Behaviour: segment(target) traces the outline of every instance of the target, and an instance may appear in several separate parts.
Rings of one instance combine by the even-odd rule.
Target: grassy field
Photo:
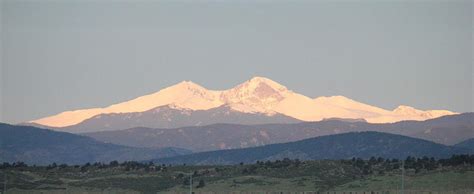
[[[204,188],[198,189],[194,188],[193,191],[205,193],[215,192],[222,193],[228,193],[229,191],[240,192],[255,192],[259,193],[274,192],[281,192],[285,193],[292,192],[306,192],[310,191],[324,193],[330,192],[332,194],[335,192],[340,194],[359,193],[399,193],[401,185],[401,180],[400,176],[390,175],[385,176],[373,176],[343,184],[327,190],[321,190],[314,186],[317,181],[317,177],[301,177],[284,179],[279,178],[256,176],[243,176],[230,179],[217,181],[208,185]],[[430,173],[418,176],[413,176],[405,177],[405,187],[406,193],[470,193],[474,192],[474,170],[467,172],[446,172]],[[185,193],[190,189],[188,187],[178,186],[167,191],[167,193]]]
[[[442,172],[433,172],[410,176],[405,177],[405,183],[404,188],[408,190],[445,191],[443,192],[465,189],[474,191],[474,171],[448,171]],[[375,176],[364,179],[358,180],[338,186],[333,190],[347,190],[358,191],[365,190],[368,188],[374,190],[398,190],[401,186],[401,175],[390,175],[388,176]]]
[[[162,166],[158,169],[154,168],[134,168],[130,169],[124,166],[103,167],[99,166],[91,166],[83,168],[77,166],[57,167],[33,167],[11,168],[0,170],[0,182],[3,183],[5,175],[7,178],[7,193],[185,193],[189,192],[189,175],[193,174],[193,191],[197,193],[287,193],[303,192],[348,194],[375,193],[396,193],[400,189],[401,177],[401,169],[393,168],[387,169],[387,165],[372,165],[368,172],[346,161],[309,161],[305,162],[297,162],[241,165],[227,166]],[[414,170],[410,169],[406,170],[405,183],[406,193],[474,193],[474,168],[470,166],[458,166],[456,167],[442,167],[430,170]],[[201,181],[202,185],[198,186]]]

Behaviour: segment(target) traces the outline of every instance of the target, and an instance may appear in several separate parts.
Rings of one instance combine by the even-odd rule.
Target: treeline
[[[370,174],[375,169],[383,169],[388,170],[399,169],[403,166],[406,169],[414,169],[415,171],[426,170],[433,170],[440,167],[457,166],[474,166],[474,155],[454,155],[449,158],[443,159],[438,159],[426,157],[414,157],[408,156],[405,160],[393,159],[388,159],[372,157],[368,159],[357,158],[353,158],[349,160],[337,160],[355,167],[362,170],[366,174]],[[37,167],[44,167],[47,169],[61,169],[70,167],[75,168],[79,168],[83,171],[87,171],[89,168],[102,169],[115,168],[120,167],[127,171],[134,170],[156,171],[165,170],[173,165],[155,164],[152,162],[145,162],[127,161],[123,162],[113,161],[108,163],[97,162],[93,163],[88,163],[81,165],[75,165],[59,164],[53,163],[49,165],[45,166],[28,165],[23,162],[17,162],[11,163],[5,162],[0,165],[0,169],[20,168]],[[298,159],[293,159],[286,158],[282,160],[268,161],[256,161],[255,166],[262,166],[268,168],[284,168],[290,166],[298,166],[305,162]],[[252,168],[244,168],[244,173],[252,173]],[[241,167],[245,163],[240,163]],[[185,166],[187,164],[181,164]]]
[[[396,170],[404,169],[410,172],[417,173],[424,171],[429,171],[445,167],[474,167],[474,155],[454,155],[446,159],[438,159],[426,157],[422,157],[418,158],[409,156],[405,160],[393,159],[388,159],[372,157],[370,159],[354,158],[350,160],[339,160],[341,163],[350,165],[359,171],[361,176],[375,174],[383,175],[384,173]],[[280,169],[292,167],[297,167],[305,163],[307,161],[301,161],[297,159],[293,160],[286,158],[282,160],[268,161],[257,161],[255,165],[249,165],[241,171],[244,174],[254,174],[258,172],[259,168],[265,168]]]
[[[159,171],[164,170],[172,165],[159,164],[155,164],[152,162],[147,163],[134,161],[126,161],[121,163],[117,161],[112,161],[108,163],[98,162],[92,163],[88,163],[81,165],[72,165],[52,163],[52,164],[45,166],[28,165],[23,162],[17,162],[11,163],[5,162],[2,164],[0,164],[0,169],[8,169],[12,168],[15,169],[30,168],[28,167],[35,168],[45,168],[46,170],[59,169],[73,168],[80,169],[81,172],[85,172],[91,169],[100,169],[121,168],[127,171],[137,170],[152,171]]]

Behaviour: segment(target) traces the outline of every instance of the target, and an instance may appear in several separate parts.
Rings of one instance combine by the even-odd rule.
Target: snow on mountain
[[[267,78],[261,77],[255,77],[230,89],[221,91],[211,90],[189,81],[185,81],[164,89],[152,94],[139,97],[132,100],[116,104],[103,108],[96,108],[64,112],[56,115],[32,121],[30,122],[42,125],[54,127],[64,127],[74,125],[100,114],[143,112],[158,107],[166,105],[171,105],[176,109],[188,109],[193,111],[202,110],[207,110],[221,106],[226,105],[233,110],[245,113],[262,113],[270,116],[278,113],[304,121],[317,121],[329,118],[341,118],[364,119],[372,123],[381,123],[394,122],[404,120],[424,120],[457,113],[445,110],[433,110],[423,111],[407,106],[400,106],[392,111],[361,103],[342,96],[320,97],[313,99],[303,95],[293,92],[282,85]]]
[[[193,110],[205,110],[217,107],[223,104],[219,99],[220,92],[208,90],[190,81],[184,81],[177,84],[152,94],[139,97],[132,100],[117,104],[104,108],[98,108],[64,112],[56,115],[32,121],[34,123],[54,127],[64,127],[74,125],[79,123],[98,114],[121,113],[141,112],[161,106],[166,105],[173,104],[177,107],[187,108]]]
[[[275,113],[274,108],[291,93],[287,88],[267,78],[259,77],[255,77],[231,89],[221,92],[220,99],[223,103],[230,104],[230,106],[236,110],[244,112],[258,112],[270,114],[270,115]]]

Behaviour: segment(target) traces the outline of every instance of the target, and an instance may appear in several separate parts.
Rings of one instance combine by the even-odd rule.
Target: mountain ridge
[[[277,160],[281,160],[285,158],[307,160],[341,159],[379,157],[404,159],[408,156],[417,157],[424,157],[422,156],[441,158],[448,157],[454,154],[460,154],[473,153],[473,150],[434,143],[429,141],[400,135],[377,132],[352,132],[340,134],[329,135],[306,139],[294,142],[275,144],[257,147],[215,151],[196,153],[188,155],[157,159],[152,161],[160,163],[173,164],[212,165],[218,164],[225,165],[242,163],[255,163],[256,161]]]
[[[51,127],[65,127],[75,125],[94,116],[101,114],[120,113],[143,112],[160,106],[173,104],[177,107],[190,109],[194,111],[201,110],[207,110],[218,107],[226,104],[234,110],[245,113],[262,113],[270,116],[279,113],[303,121],[318,121],[329,118],[360,119],[364,119],[371,123],[387,123],[405,120],[424,120],[457,113],[444,110],[431,110],[423,111],[407,106],[400,106],[393,110],[387,110],[355,101],[343,96],[324,97],[312,98],[294,92],[288,89],[284,86],[272,80],[262,77],[255,77],[230,89],[224,90],[209,90],[191,81],[184,81],[151,94],[142,96],[136,98],[122,103],[114,104],[104,108],[96,108],[68,111],[47,117],[31,121],[29,122]]]
[[[63,163],[74,164],[83,164],[89,162],[109,162],[115,160],[119,161],[140,160],[151,159],[157,157],[171,156],[190,153],[189,150],[178,148],[139,148],[100,142],[92,138],[80,135],[29,126],[18,126],[0,123],[0,162],[14,162],[21,161],[30,164],[38,164],[43,165],[55,162],[59,164]]]
[[[79,133],[105,131],[119,130],[138,127],[159,128],[174,128],[190,126],[202,126],[212,124],[216,121],[219,121],[223,123],[252,125],[255,124],[280,123],[291,123],[302,122],[302,121],[277,113],[272,115],[268,115],[261,113],[246,113],[233,110],[230,106],[224,105],[206,110],[198,110],[194,111],[190,109],[183,108],[172,105],[165,105],[142,112],[124,113],[118,113],[100,114],[85,120],[78,124],[69,127],[57,128],[54,130],[65,131],[75,133]]]
[[[467,148],[474,150],[474,138],[469,138],[471,139],[468,139],[459,143],[455,144],[456,147],[460,147]]]
[[[364,122],[363,120],[352,120],[328,119],[323,121],[313,122],[305,122],[282,124],[266,124],[252,125],[230,124],[213,124],[205,126],[191,126],[175,128],[146,128],[140,127],[123,130],[83,133],[100,141],[138,147],[162,147],[166,146],[186,148],[195,151],[207,151],[221,149],[230,149],[250,147],[278,143],[297,141],[308,138],[342,133],[364,131],[377,131],[414,137],[448,145],[453,145],[469,138],[474,138],[474,113],[461,113],[463,114],[444,116],[439,118],[422,121],[402,121],[394,123],[384,124],[376,124]]]

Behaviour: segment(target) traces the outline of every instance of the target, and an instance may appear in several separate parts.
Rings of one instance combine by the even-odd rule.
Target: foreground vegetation
[[[474,191],[474,155],[458,155],[448,159],[438,160],[431,158],[415,158],[409,157],[405,160],[401,161],[395,159],[391,160],[381,158],[342,160],[303,161],[286,159],[274,161],[258,162],[254,164],[244,164],[228,166],[200,166],[178,165],[172,166],[161,164],[130,162],[119,163],[114,161],[107,164],[99,163],[72,166],[52,164],[48,166],[28,166],[21,162],[12,164],[5,163],[0,166],[0,182],[3,183],[6,176],[7,182],[7,193],[133,193],[183,193],[189,191],[190,176],[193,177],[193,192],[215,192],[219,193],[238,192],[296,192],[311,191],[315,192],[364,193],[396,193],[401,187],[402,163],[405,167],[405,190],[415,191],[469,193]]]

